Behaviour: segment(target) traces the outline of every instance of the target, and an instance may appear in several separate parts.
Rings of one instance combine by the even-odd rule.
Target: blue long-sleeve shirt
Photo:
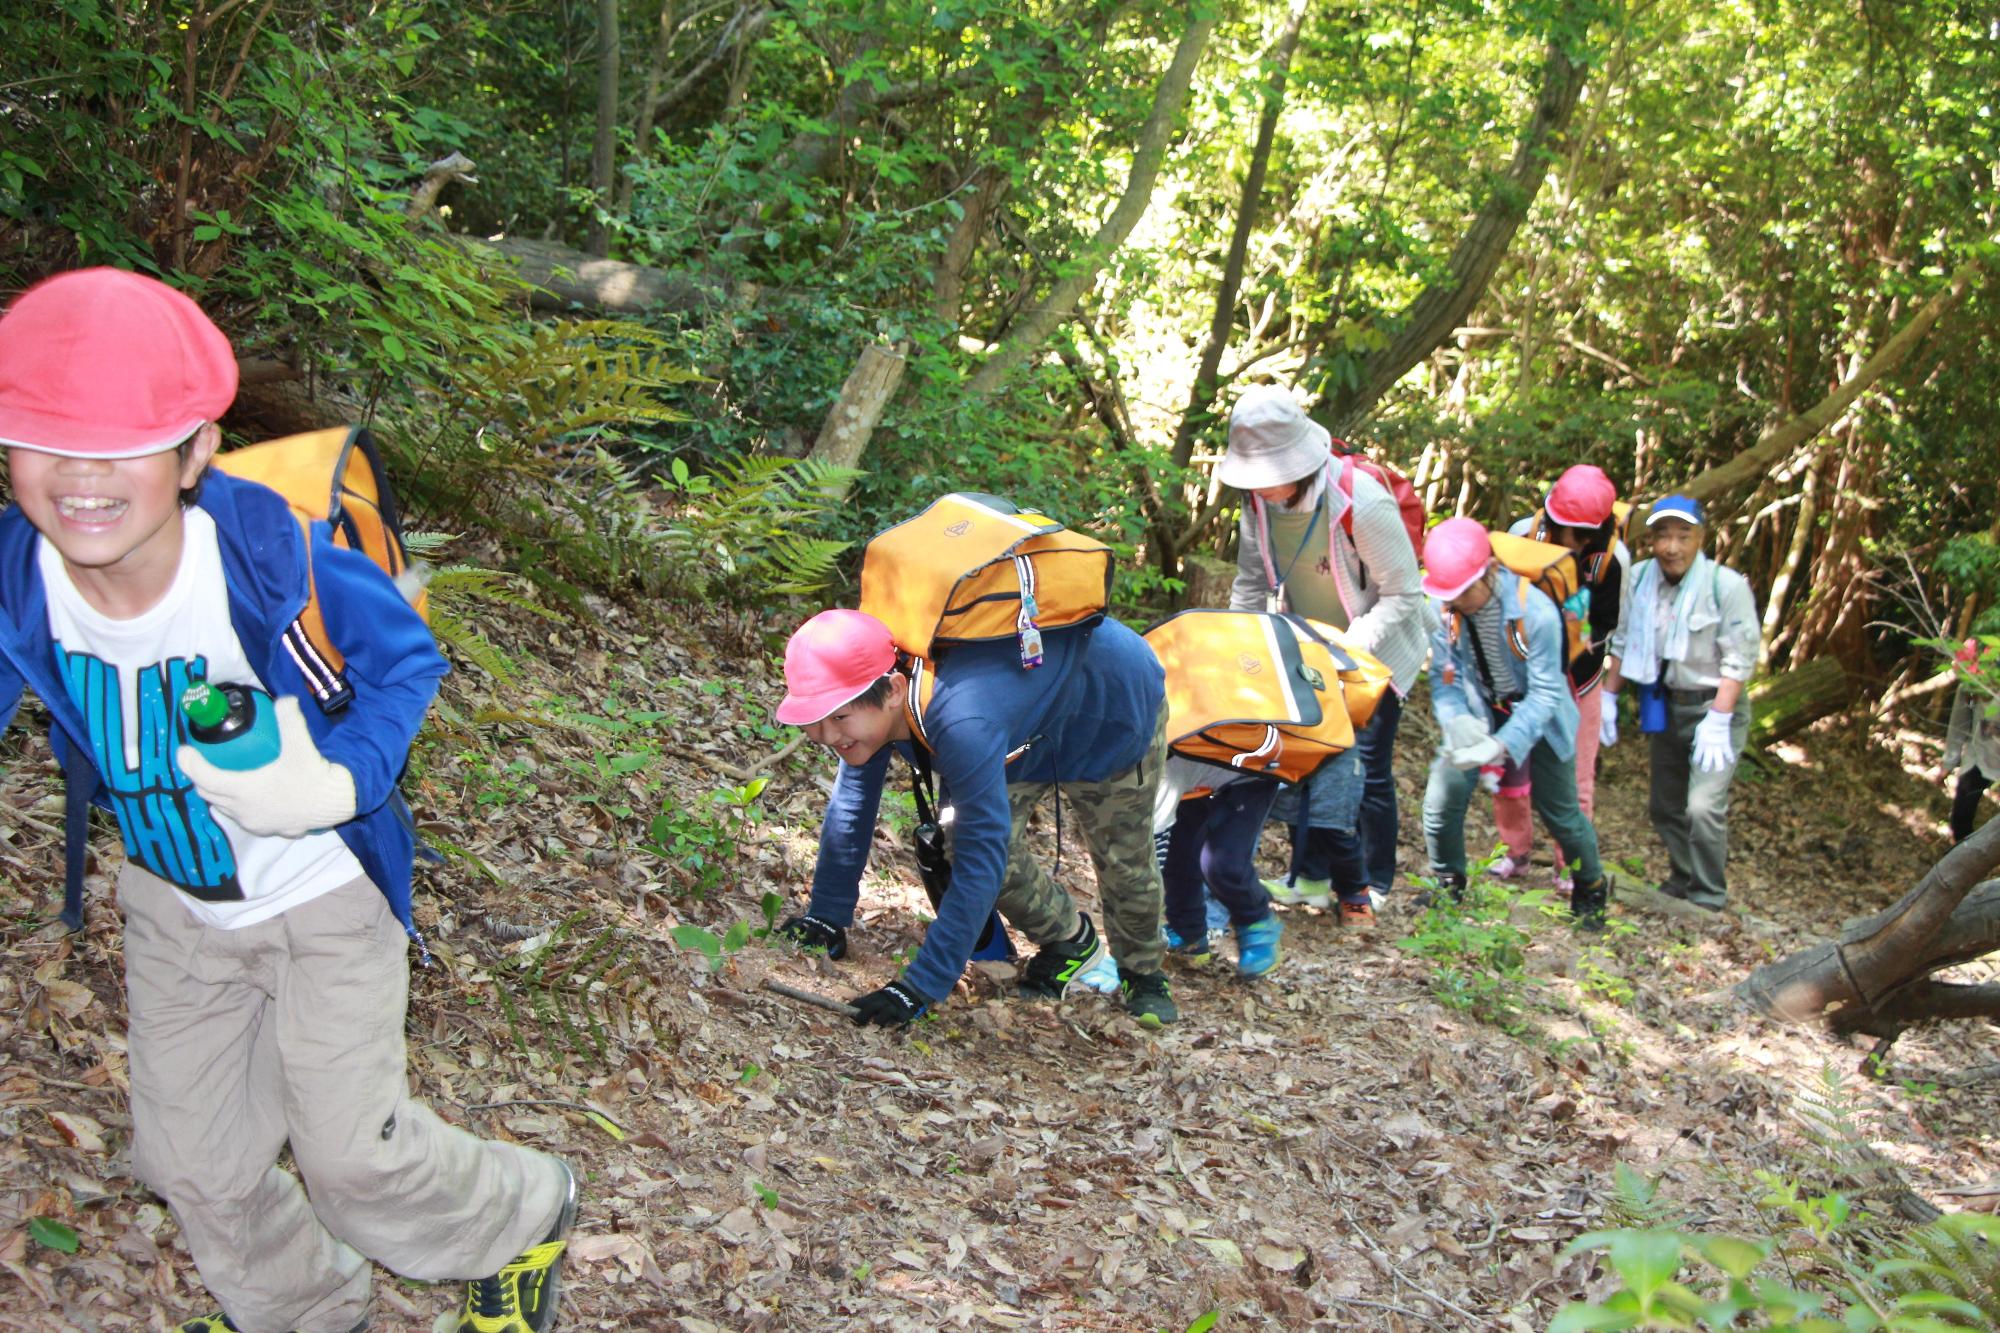
[[[1560,612],[1550,598],[1531,587],[1522,589],[1520,576],[1501,569],[1496,578],[1495,594],[1507,624],[1522,621],[1528,648],[1525,695],[1513,704],[1507,721],[1494,734],[1517,764],[1525,764],[1536,742],[1546,740],[1559,758],[1573,759],[1579,714],[1562,665],[1565,630]],[[1438,619],[1432,635],[1431,695],[1434,715],[1441,726],[1457,715],[1478,716],[1490,725],[1492,700],[1487,699],[1471,636],[1462,630],[1455,645],[1448,638],[1443,623],[1443,603],[1431,598]]]
[[[1023,670],[1013,641],[952,646],[935,663],[935,686],[922,718],[943,799],[954,807],[952,881],[917,957],[903,975],[906,983],[933,1001],[948,995],[957,981],[998,898],[1005,875],[1012,828],[1007,784],[1103,781],[1139,763],[1151,741],[1164,697],[1164,671],[1144,638],[1110,619],[1092,627],[1045,633],[1043,666]],[[889,764],[886,746],[861,767],[842,764],[822,827],[810,909],[815,917],[843,926],[851,924]],[[910,759],[911,742],[893,746]],[[1009,764],[1006,756],[1025,745],[1029,747]]]

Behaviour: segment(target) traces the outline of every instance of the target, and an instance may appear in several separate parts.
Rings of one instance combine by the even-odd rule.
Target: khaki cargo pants
[[[566,1181],[554,1159],[517,1145],[485,1141],[444,1123],[407,1093],[404,1034],[408,981],[407,938],[381,893],[364,877],[253,926],[225,931],[201,924],[179,899],[179,889],[130,864],[120,873],[119,896],[124,913],[134,1173],[168,1202],[209,1291],[243,1333],[345,1333],[367,1315],[372,1260],[419,1281],[488,1277],[546,1235],[556,1219]],[[275,1165],[289,1141],[298,1176]]]
[[[1110,952],[1122,968],[1137,973],[1161,972],[1164,954],[1161,934],[1163,890],[1152,834],[1154,807],[1167,753],[1165,739],[1166,708],[1163,702],[1149,747],[1135,765],[1101,782],[1065,782],[1059,785],[1076,824],[1081,827],[1095,869]],[[1068,892],[1053,882],[1026,844],[1031,811],[1057,784],[1012,782],[1008,787],[1012,824],[1007,870],[997,905],[1001,916],[1039,946],[1070,939],[1079,928],[1079,910]]]

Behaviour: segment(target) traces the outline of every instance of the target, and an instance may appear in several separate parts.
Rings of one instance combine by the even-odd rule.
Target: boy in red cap
[[[952,879],[917,955],[899,978],[854,1000],[858,1024],[910,1024],[951,992],[974,950],[981,929],[994,909],[1040,947],[1023,971],[1020,990],[1032,997],[1062,998],[1105,951],[1092,922],[1025,848],[1026,823],[1036,803],[1058,783],[1088,843],[1127,1009],[1143,1025],[1155,1028],[1178,1018],[1163,971],[1162,894],[1151,823],[1166,755],[1164,671],[1146,640],[1113,619],[1043,633],[1043,664],[1025,671],[1013,642],[956,643],[931,663],[900,656],[886,625],[865,611],[836,609],[819,613],[793,634],[784,657],[787,692],[775,715],[832,750],[842,763],[823,823],[809,911],[784,923],[781,933],[838,959],[844,952],[892,749],[932,765],[953,807]]]
[[[0,320],[0,431],[16,505],[0,517],[0,728],[32,687],[53,719],[51,740],[68,776],[71,824],[69,924],[81,925],[82,819],[90,801],[112,810],[126,844],[117,897],[124,912],[133,1172],[168,1201],[199,1271],[225,1312],[185,1321],[181,1333],[342,1333],[367,1327],[372,1258],[416,1280],[473,1279],[456,1327],[463,1333],[541,1333],[554,1325],[557,1269],[575,1208],[575,1180],[560,1160],[450,1127],[408,1094],[404,1045],[412,831],[397,783],[445,665],[425,624],[367,556],[335,546],[324,523],[306,541],[285,500],[266,488],[207,470],[238,381],[230,344],[191,300],[156,280],[107,268],[61,274],[26,292]],[[230,773],[191,749],[177,703],[185,686],[202,681],[248,685],[275,697],[280,752],[261,768]],[[344,651],[352,702],[334,714],[298,704],[313,691],[295,620],[315,587],[329,637]],[[289,1142],[298,1176],[275,1165]]]
[[[1620,536],[1616,486],[1599,467],[1579,463],[1562,472],[1540,509],[1514,523],[1509,533],[1563,546],[1575,554],[1587,607],[1588,641],[1569,663],[1569,685],[1579,711],[1574,772],[1578,804],[1586,818],[1594,818],[1595,771],[1600,744],[1615,743],[1617,735],[1616,693],[1599,687],[1611,638],[1623,625],[1631,577],[1631,553]],[[1507,850],[1488,872],[1505,880],[1525,870],[1532,851],[1531,782],[1526,769],[1510,764],[1503,770],[1494,803],[1495,825]],[[1566,892],[1573,886],[1567,872],[1558,859],[1557,889]]]

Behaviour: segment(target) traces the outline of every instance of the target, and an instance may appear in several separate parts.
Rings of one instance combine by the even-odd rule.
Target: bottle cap
[[[198,682],[186,688],[181,699],[182,711],[196,727],[212,727],[226,720],[230,710],[229,700],[224,693],[205,682]]]

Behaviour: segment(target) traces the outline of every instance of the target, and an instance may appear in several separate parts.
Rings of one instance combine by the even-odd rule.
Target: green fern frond
[[[475,603],[493,603],[508,606],[554,622],[562,619],[559,615],[518,589],[527,585],[519,575],[477,566],[459,564],[437,568],[432,573],[426,588],[434,607],[441,602],[447,606]]]
[[[508,681],[516,675],[517,668],[512,658],[470,624],[449,611],[434,607],[430,615],[430,626],[437,641],[455,657],[478,668],[497,681]]]
[[[1606,1208],[1606,1218],[1611,1226],[1643,1230],[1678,1228],[1687,1222],[1687,1212],[1659,1195],[1658,1181],[1646,1177],[1621,1161],[1614,1164],[1613,1194]]]

